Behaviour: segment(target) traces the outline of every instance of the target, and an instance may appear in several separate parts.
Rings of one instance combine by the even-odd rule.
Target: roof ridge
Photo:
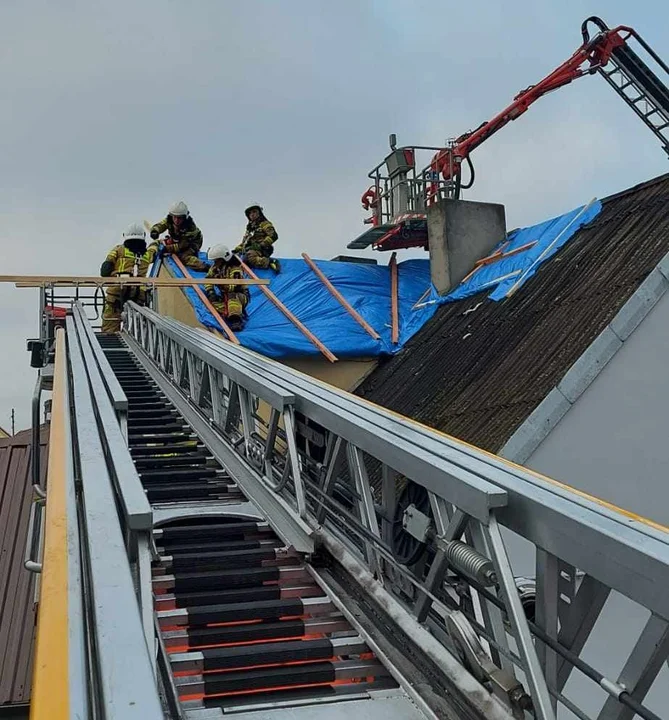
[[[664,181],[669,180],[669,171],[649,180],[647,180],[642,182],[601,199],[601,203],[606,203],[624,196],[630,195]]]

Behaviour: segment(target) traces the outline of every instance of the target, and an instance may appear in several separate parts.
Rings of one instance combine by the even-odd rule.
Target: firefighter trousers
[[[127,300],[131,300],[140,305],[146,305],[146,289],[139,287],[127,288],[123,288],[119,286],[113,286],[106,289],[102,318],[102,325],[101,332],[106,333],[112,333],[119,332],[121,328],[121,316],[124,304]]]

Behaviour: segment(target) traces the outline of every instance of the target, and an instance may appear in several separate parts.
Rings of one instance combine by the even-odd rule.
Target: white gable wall
[[[667,279],[669,264],[666,257],[642,285],[611,323],[503,448],[500,454],[548,476],[669,527],[669,283]],[[583,658],[611,679],[617,679],[622,669],[620,663],[633,647],[649,616],[649,612],[614,593],[609,599],[583,653]],[[604,693],[578,672],[573,672],[564,693],[596,717],[605,697]],[[669,707],[669,670],[665,663],[644,702],[662,718]],[[517,573],[532,574],[533,551],[517,538],[509,538],[511,559]],[[575,717],[565,711],[560,713],[560,719]]]

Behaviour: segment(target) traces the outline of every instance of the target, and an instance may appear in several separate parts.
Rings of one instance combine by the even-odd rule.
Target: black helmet
[[[260,205],[256,203],[257,204],[252,204],[247,207],[244,212],[248,220],[251,210],[256,209],[262,214],[263,213],[263,209]]]

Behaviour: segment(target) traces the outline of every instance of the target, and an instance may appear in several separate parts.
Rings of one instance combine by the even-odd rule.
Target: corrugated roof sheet
[[[0,440],[0,706],[29,703],[31,685],[32,661],[36,616],[34,603],[35,575],[25,570],[23,566],[32,494],[31,465],[31,431],[26,431],[9,438]],[[41,437],[41,473],[43,486],[46,475],[48,434],[44,428]]]
[[[358,388],[357,393],[377,403],[495,453],[560,380],[669,250],[669,175],[665,175],[603,200],[603,210],[593,222],[579,231],[521,290],[506,300],[494,302],[486,298],[486,293],[440,307],[434,317],[413,337],[399,354],[378,366]]]

